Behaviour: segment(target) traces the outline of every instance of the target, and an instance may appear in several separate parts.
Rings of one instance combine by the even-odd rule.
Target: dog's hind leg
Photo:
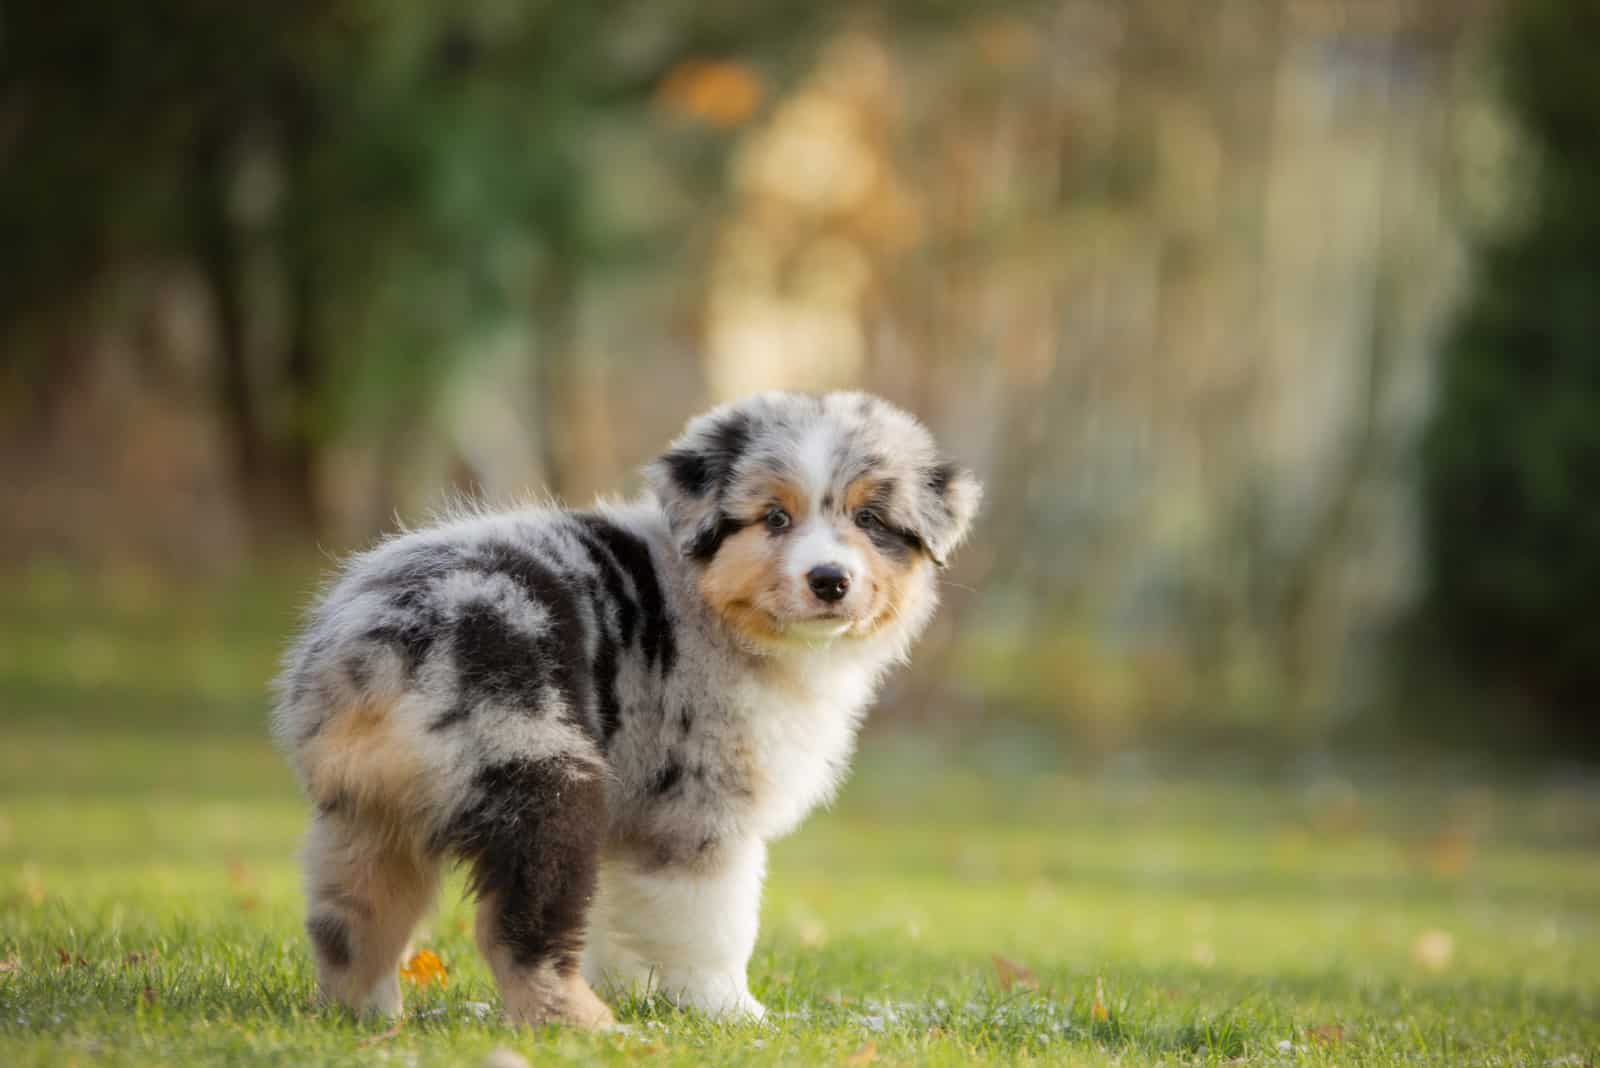
[[[358,1013],[397,1017],[402,1009],[397,970],[412,931],[436,895],[439,860],[418,853],[406,842],[396,840],[384,827],[357,822],[334,812],[323,812],[312,823],[304,855],[309,903],[307,925],[313,946],[319,985],[325,997]]]
[[[557,1021],[591,1029],[613,1024],[613,1016],[580,974],[579,965],[596,882],[599,854],[606,825],[605,785],[598,765],[571,755],[516,758],[483,768],[474,779],[472,794],[448,824],[446,847],[471,863],[471,887],[479,898],[476,937],[502,992],[508,1016],[515,1022],[536,1025]]]

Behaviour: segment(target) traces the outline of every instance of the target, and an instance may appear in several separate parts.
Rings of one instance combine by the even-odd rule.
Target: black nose
[[[825,564],[813,568],[807,574],[808,583],[813,593],[820,599],[826,602],[836,602],[844,598],[849,588],[849,576],[840,566],[832,564]]]

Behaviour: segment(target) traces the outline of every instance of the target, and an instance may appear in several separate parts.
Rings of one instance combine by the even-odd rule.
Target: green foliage
[[[231,319],[283,304],[291,338],[269,364],[286,363],[281,397],[249,401],[282,437],[327,440],[365,410],[369,419],[405,410],[476,337],[512,320],[543,327],[535,293],[544,275],[578,275],[619,238],[593,209],[599,135],[619,127],[645,139],[665,170],[698,162],[707,133],[688,124],[642,123],[662,76],[687,57],[740,54],[747,62],[778,63],[826,25],[808,5],[635,4],[604,0],[579,4],[300,2],[220,7],[183,0],[156,0],[130,7],[66,0],[0,8],[0,338],[7,361],[28,351],[14,343],[21,328],[67,321],[105,274],[151,259],[193,257],[219,307],[223,348],[242,348],[249,328]],[[260,381],[261,368],[234,381]]]
[[[1600,617],[1593,608],[1600,581],[1600,309],[1600,112],[1593,107],[1600,85],[1591,45],[1600,29],[1600,9],[1550,0],[1528,0],[1508,17],[1503,54],[1508,94],[1535,151],[1526,209],[1515,230],[1482,248],[1474,290],[1444,353],[1438,406],[1424,452],[1429,616],[1461,664],[1482,679],[1528,703],[1549,722],[1558,741],[1600,753],[1600,718],[1591,713],[1600,685]]]

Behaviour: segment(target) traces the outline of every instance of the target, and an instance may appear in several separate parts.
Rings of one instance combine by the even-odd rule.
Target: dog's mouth
[[[786,636],[812,642],[831,640],[843,636],[856,622],[853,618],[831,613],[823,615],[798,619],[778,621],[779,626]]]

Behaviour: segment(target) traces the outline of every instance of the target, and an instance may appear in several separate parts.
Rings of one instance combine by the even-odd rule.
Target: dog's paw
[[[764,1021],[767,1015],[767,1009],[746,990],[705,992],[680,998],[679,1003],[696,1010],[711,1018],[730,1023]]]
[[[751,1022],[763,1022],[767,1016],[767,1008],[746,991],[733,1009],[728,1012],[727,1017],[734,1020],[743,1020]]]

